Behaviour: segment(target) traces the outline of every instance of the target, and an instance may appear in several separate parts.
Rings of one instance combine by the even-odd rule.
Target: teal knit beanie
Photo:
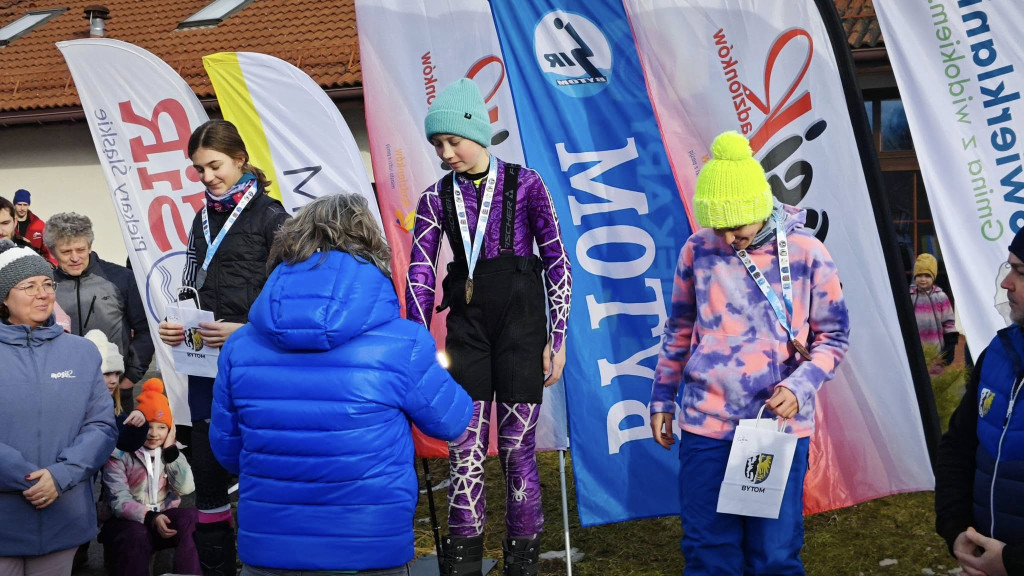
[[[467,78],[461,78],[447,86],[435,99],[429,109],[424,123],[427,140],[437,134],[451,134],[475,141],[485,148],[490,145],[491,129],[485,102],[476,84]]]

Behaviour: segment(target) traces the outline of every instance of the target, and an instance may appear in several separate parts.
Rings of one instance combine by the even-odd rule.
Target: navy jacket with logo
[[[0,557],[41,555],[74,547],[91,540],[98,533],[91,477],[106,461],[114,447],[117,434],[112,400],[100,371],[100,356],[95,346],[84,338],[64,333],[51,316],[48,325],[38,328],[0,323],[0,364],[4,373],[0,380]],[[36,510],[21,494],[32,485],[24,479],[26,475],[42,468],[49,469],[60,495],[54,503],[42,510]]]
[[[1024,335],[1017,324],[1000,331],[979,358],[960,405],[951,417],[949,429],[940,441],[936,469],[936,527],[951,549],[958,535],[969,527],[1005,543],[1003,562],[1010,575],[1024,575],[1024,405],[1024,395],[1011,402],[1016,386],[1024,375]]]
[[[226,469],[239,475],[238,554],[244,563],[260,567],[299,570],[364,570],[397,567],[414,557],[413,517],[418,497],[411,423],[430,436],[451,441],[464,432],[474,409],[470,397],[437,362],[433,337],[419,324],[400,318],[398,301],[391,282],[377,267],[341,252],[333,251],[294,265],[281,264],[274,270],[249,312],[249,323],[235,332],[222,349],[214,392],[210,437],[213,453]]]

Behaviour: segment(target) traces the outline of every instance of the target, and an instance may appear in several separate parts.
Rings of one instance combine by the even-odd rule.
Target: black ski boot
[[[504,576],[537,576],[538,572],[539,548],[539,535],[531,539],[507,537],[503,542],[504,560]]]
[[[231,525],[227,522],[217,522],[210,524],[198,524],[193,535],[202,570],[202,576],[236,576],[236,555],[235,536]]]
[[[483,535],[469,538],[448,535],[444,537],[442,544],[443,554],[441,561],[441,576],[482,576],[483,543],[484,539]]]

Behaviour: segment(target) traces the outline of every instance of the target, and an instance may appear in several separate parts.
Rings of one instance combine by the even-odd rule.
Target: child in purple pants
[[[195,488],[190,466],[175,444],[171,414],[161,381],[154,378],[145,383],[137,401],[137,407],[146,417],[150,431],[143,447],[134,452],[115,451],[104,466],[102,472],[104,502],[113,516],[104,522],[99,539],[104,545],[110,571],[115,576],[148,576],[152,551],[175,547],[174,572],[181,574],[202,574],[193,536],[196,522],[196,509],[178,509],[181,495],[191,494]]]
[[[474,399],[474,413],[465,436],[449,444],[452,483],[449,489],[449,534],[444,540],[443,574],[479,576],[483,551],[484,507],[483,462],[488,450],[489,418],[493,401],[497,403],[498,450],[506,482],[506,538],[504,543],[505,575],[537,575],[538,535],[544,525],[535,452],[535,433],[544,387],[559,381],[565,360],[565,331],[569,313],[571,286],[570,266],[550,195],[536,171],[499,160],[486,150],[492,136],[486,104],[473,81],[461,79],[445,88],[432,104],[425,121],[425,131],[438,156],[453,170],[423,193],[418,203],[412,252],[408,273],[407,318],[429,327],[435,300],[436,271],[442,236],[447,235],[455,255],[443,284],[444,298],[439,311],[448,307],[446,348],[452,376]],[[532,252],[536,241],[540,257]]]

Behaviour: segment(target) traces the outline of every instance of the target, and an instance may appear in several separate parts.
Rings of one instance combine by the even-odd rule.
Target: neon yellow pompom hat
[[[766,220],[771,214],[774,203],[771,191],[763,169],[758,161],[753,158],[753,152],[747,139],[736,131],[728,131],[716,137],[711,148],[713,158],[705,164],[698,175],[694,205],[698,223],[704,228],[733,228]]]

